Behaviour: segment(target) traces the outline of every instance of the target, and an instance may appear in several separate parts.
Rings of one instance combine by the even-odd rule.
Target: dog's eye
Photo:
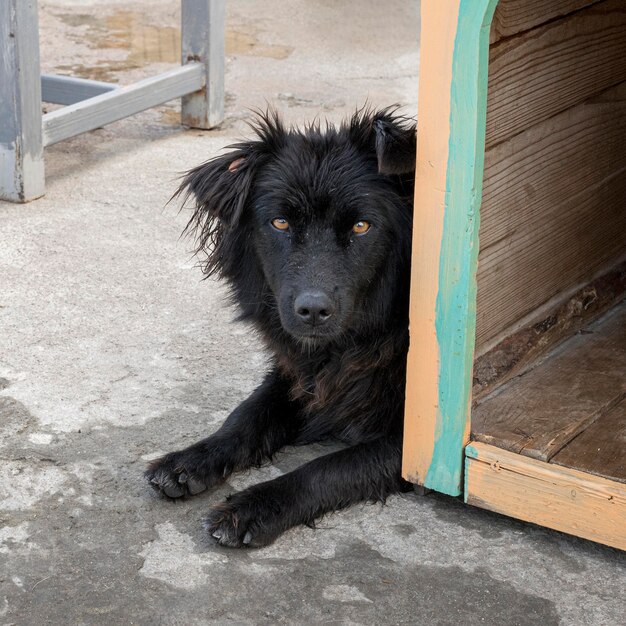
[[[370,223],[364,220],[360,220],[353,225],[352,230],[354,234],[360,235],[365,234],[370,228]]]
[[[289,229],[289,224],[286,219],[285,219],[281,217],[277,217],[279,218],[274,218],[271,222],[272,226],[278,230],[283,231],[285,231]]]

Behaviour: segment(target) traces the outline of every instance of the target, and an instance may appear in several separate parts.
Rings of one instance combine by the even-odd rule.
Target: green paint
[[[469,468],[470,458],[466,456],[464,460],[464,483],[463,496],[464,502],[467,503],[468,499],[468,482]],[[471,446],[467,446],[468,448]]]
[[[469,458],[475,459],[478,458],[478,452],[474,446],[470,444],[468,444],[465,449],[465,456]]]
[[[454,496],[461,494],[462,486],[464,433],[466,428],[471,387],[475,332],[476,269],[477,265],[479,212],[482,190],[490,23],[498,0],[461,0],[453,57],[451,92],[450,132],[444,222],[439,271],[439,287],[436,306],[436,329],[440,355],[438,408],[433,457],[424,483],[426,487]]]
[[[464,497],[464,502],[467,503],[468,499],[468,485],[469,465],[471,460],[478,458],[478,452],[473,445],[469,444],[465,447],[464,472],[464,487],[463,491]]]

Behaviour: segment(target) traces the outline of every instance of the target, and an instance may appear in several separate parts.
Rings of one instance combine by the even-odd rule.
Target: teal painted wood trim
[[[440,355],[438,408],[433,455],[424,483],[426,487],[454,496],[461,495],[464,460],[463,450],[469,427],[469,415],[476,318],[476,275],[478,248],[479,211],[482,192],[490,26],[498,0],[461,0],[453,56],[452,75],[449,152],[446,181],[446,197],[439,271],[439,284],[436,308],[436,329]]]
[[[471,444],[468,444],[465,449],[465,455],[467,458],[476,459],[478,458],[478,452],[475,447]]]
[[[467,503],[468,497],[468,485],[469,465],[472,459],[476,459],[478,457],[478,453],[474,446],[469,443],[465,448],[464,471],[464,479],[463,498],[465,503]]]

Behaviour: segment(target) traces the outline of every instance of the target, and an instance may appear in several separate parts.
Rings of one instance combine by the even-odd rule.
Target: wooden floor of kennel
[[[464,498],[470,504],[626,550],[626,64],[626,0],[423,0],[414,234],[403,476],[419,486]]]

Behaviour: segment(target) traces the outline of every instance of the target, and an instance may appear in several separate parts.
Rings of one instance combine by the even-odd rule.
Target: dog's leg
[[[285,475],[270,481],[258,484],[235,494],[210,511],[205,521],[206,530],[221,544],[236,547],[246,546],[259,547],[269,544],[288,528],[301,524],[311,525],[317,517],[360,501],[383,501],[390,494],[405,490],[407,484],[401,477],[401,446],[399,438],[390,439],[385,438],[358,445],[319,458]]]
[[[173,498],[197,494],[220,483],[233,472],[260,465],[282,447],[294,440],[298,430],[298,405],[287,398],[289,385],[273,370],[247,400],[234,410],[216,433],[183,450],[172,452],[151,463],[146,475],[152,486],[163,495]]]

